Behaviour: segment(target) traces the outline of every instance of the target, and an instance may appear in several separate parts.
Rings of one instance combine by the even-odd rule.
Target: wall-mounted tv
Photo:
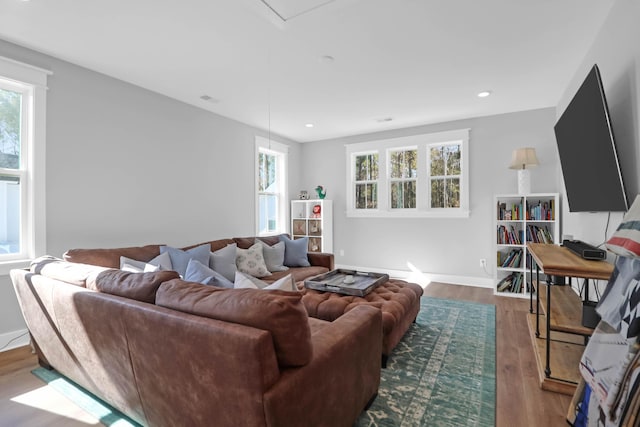
[[[570,212],[586,212],[625,211],[629,209],[619,164],[609,112],[598,67],[595,64],[554,127]]]

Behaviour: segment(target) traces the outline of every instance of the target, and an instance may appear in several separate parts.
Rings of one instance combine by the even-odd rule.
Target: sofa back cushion
[[[156,296],[156,304],[165,307],[184,312],[214,319],[240,324],[269,331],[272,337],[279,366],[304,366],[311,361],[313,351],[307,313],[301,301],[302,293],[272,290],[268,291],[253,289],[226,289],[208,286],[176,279],[163,283],[158,290]]]
[[[210,251],[213,252],[226,247],[227,245],[235,243],[233,239],[219,239],[217,240],[209,241],[187,246],[187,247],[182,248],[183,250],[187,250],[200,246],[204,244],[209,244],[210,246]]]
[[[238,248],[247,249],[254,245],[256,240],[260,240],[269,246],[272,246],[280,241],[279,239],[279,235],[274,236],[249,237],[234,237],[233,239],[236,244]],[[287,234],[283,234],[287,236]]]
[[[174,279],[179,278],[179,274],[174,271],[162,271],[143,273],[134,273],[126,271],[112,269],[104,271],[96,276],[94,280],[87,280],[87,288],[101,292],[149,303],[155,303],[157,290],[162,283]]]
[[[148,246],[104,249],[71,249],[64,253],[63,257],[65,261],[88,264],[112,268],[120,269],[120,257],[122,256],[136,260],[146,262],[151,260],[160,254],[160,245],[146,245]]]

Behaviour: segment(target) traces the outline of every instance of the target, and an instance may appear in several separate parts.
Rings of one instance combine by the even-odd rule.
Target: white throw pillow
[[[291,274],[284,277],[271,284],[269,284],[261,280],[241,272],[236,272],[234,284],[234,289],[247,288],[253,289],[272,290],[299,291],[298,290]]]
[[[122,256],[120,258],[120,270],[137,273],[144,272],[153,272],[163,270],[172,270],[173,268],[169,254],[165,252],[152,259],[147,263]]]
[[[248,249],[237,248],[236,257],[236,262],[237,270],[255,277],[263,277],[268,276],[272,273],[268,269],[265,263],[262,246],[260,243],[256,243]]]

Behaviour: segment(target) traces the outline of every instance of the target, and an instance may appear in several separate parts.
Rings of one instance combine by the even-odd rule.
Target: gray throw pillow
[[[282,235],[278,238],[285,243],[285,250],[284,265],[290,267],[309,267],[310,265],[307,257],[308,251],[308,237],[292,240],[286,236]]]
[[[184,276],[190,259],[195,259],[204,264],[208,264],[211,245],[207,243],[202,245],[195,247],[185,251],[180,249],[167,246],[161,246],[160,249],[161,254],[168,252],[170,257],[173,270],[178,272],[182,278]]]
[[[236,263],[236,259],[237,245],[234,243],[228,245],[224,248],[218,250],[214,252],[210,252],[209,261],[209,266],[214,270],[219,273],[232,283],[235,278],[235,274],[237,270]]]
[[[267,269],[271,272],[277,272],[284,271],[288,270],[288,267],[284,265],[285,247],[285,243],[281,241],[271,246],[259,239],[255,239],[255,243],[261,243],[263,251],[263,256]]]
[[[205,285],[210,285],[227,288],[234,288],[234,283],[227,280],[224,276],[194,259],[190,259],[189,263],[183,280],[201,283]]]

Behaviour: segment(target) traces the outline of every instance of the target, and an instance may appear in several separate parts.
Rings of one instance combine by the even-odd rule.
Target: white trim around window
[[[276,142],[264,137],[255,136],[255,168],[255,227],[256,235],[260,236],[275,235],[283,233],[287,233],[289,220],[288,193],[288,145]],[[275,227],[269,230],[262,230],[260,224],[260,205],[259,176],[259,157],[260,153],[270,154],[277,157],[277,188],[269,194],[277,199],[276,208],[276,222]]]
[[[465,129],[410,136],[346,145],[346,187],[347,209],[346,213],[348,217],[401,218],[423,217],[428,218],[465,218],[469,216],[469,151],[468,146],[470,129]],[[458,144],[460,148],[460,174],[454,178],[459,178],[459,188],[460,194],[459,207],[451,208],[431,208],[430,147],[442,145],[453,145]],[[391,183],[398,180],[391,177],[390,166],[390,153],[400,150],[417,150],[417,169],[415,199],[415,208],[391,208]],[[360,184],[365,181],[357,181],[356,170],[356,159],[363,156],[376,154],[378,159],[377,170],[377,178],[370,182],[375,182],[377,197],[376,203],[368,203],[366,207],[356,207],[356,184]]]
[[[0,255],[0,275],[6,275],[12,269],[27,266],[30,260],[45,254],[46,248],[46,191],[45,187],[46,111],[47,78],[53,72],[0,56],[0,79],[3,83],[3,87],[12,88],[22,93],[23,101],[20,158],[19,170],[2,170],[7,175],[15,174],[20,180],[21,191],[20,196],[21,215],[20,244],[21,252],[14,254]]]

